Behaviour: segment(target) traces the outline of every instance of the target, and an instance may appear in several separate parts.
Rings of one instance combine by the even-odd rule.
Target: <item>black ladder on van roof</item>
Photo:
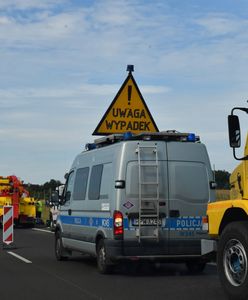
[[[140,145],[138,142],[138,146],[136,150],[138,157],[139,179],[138,177],[139,189],[139,208],[138,227],[136,230],[136,235],[140,243],[142,239],[154,239],[159,240],[159,178],[158,159],[158,155],[157,144],[151,145]],[[147,220],[150,220],[154,223],[152,227],[152,233],[148,228],[147,224]],[[149,192],[152,195],[149,198]],[[149,155],[149,160],[146,159]],[[152,180],[149,178],[152,177]],[[148,227],[151,228],[151,226]]]

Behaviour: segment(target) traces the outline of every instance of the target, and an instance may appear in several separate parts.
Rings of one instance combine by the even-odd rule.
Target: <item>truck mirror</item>
[[[235,148],[239,148],[241,144],[241,139],[240,128],[239,119],[237,115],[229,115],[228,118],[229,139],[230,147]]]

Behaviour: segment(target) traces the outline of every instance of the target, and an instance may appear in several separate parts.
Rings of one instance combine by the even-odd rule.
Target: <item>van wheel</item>
[[[98,271],[102,274],[109,274],[111,273],[113,269],[113,265],[109,262],[109,260],[107,256],[106,249],[104,241],[104,239],[100,239],[97,244],[97,263]]]
[[[66,256],[65,253],[66,251],[65,250],[62,243],[62,240],[60,231],[57,231],[55,234],[55,255],[57,260],[60,261],[67,260],[68,258],[67,254]]]
[[[186,267],[187,265],[188,271],[192,274],[199,274],[203,272],[205,268],[206,264],[206,262],[200,261],[195,260],[197,261],[192,260],[194,261],[190,261],[186,262]]]
[[[240,300],[247,299],[248,291],[248,222],[247,221],[243,222],[233,222],[226,226],[221,235],[218,246],[217,259],[217,266],[220,280],[224,288],[230,299]]]

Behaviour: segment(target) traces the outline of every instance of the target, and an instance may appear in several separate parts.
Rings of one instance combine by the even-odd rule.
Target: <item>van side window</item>
[[[92,167],[91,173],[89,186],[88,199],[91,200],[98,200],[100,197],[100,190],[102,174],[103,169],[103,165],[101,163],[100,165],[96,165]]]
[[[69,173],[65,186],[64,192],[65,202],[69,201],[71,198],[72,191],[73,187],[74,179],[74,171],[70,172],[72,173]]]
[[[85,200],[87,185],[89,172],[89,168],[87,167],[85,168],[79,168],[76,172],[74,188],[73,195],[73,199],[76,200]]]
[[[113,187],[112,178],[113,178],[112,171],[112,163],[107,163],[103,165],[102,178],[101,182],[100,195],[100,199],[109,199],[109,197],[111,189],[111,183]]]

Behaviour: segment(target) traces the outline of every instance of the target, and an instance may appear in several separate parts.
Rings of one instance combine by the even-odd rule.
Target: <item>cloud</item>
[[[98,1],[93,7],[91,11],[90,10],[90,15],[92,19],[92,24],[96,24],[93,28],[100,30],[102,28],[102,30],[106,29],[106,27],[110,28],[117,26],[123,26],[127,25],[131,20],[132,22],[132,17],[135,13],[130,10],[130,6],[128,2],[116,1]],[[103,25],[104,27],[103,29],[102,27]]]
[[[78,140],[78,136],[75,135],[75,132],[69,130],[70,134],[66,129],[60,130],[57,128],[56,130],[53,128],[49,130],[46,128],[34,128],[30,127],[28,128],[24,128],[21,126],[18,128],[6,128],[0,130],[0,139],[4,140],[8,140],[8,143],[11,143],[11,141],[19,143],[22,141],[26,143],[28,142],[32,145],[37,144],[41,145],[42,144],[46,145],[52,142],[56,141],[56,146],[61,145],[65,146],[64,143],[64,139],[65,135],[68,143],[74,142]]]
[[[8,90],[0,90],[0,104],[3,113],[1,120],[0,140],[12,141],[18,143],[22,141],[26,143],[41,143],[46,144],[50,143],[54,140],[57,140],[56,145],[65,143],[63,136],[67,138],[68,145],[76,142],[78,137],[83,131],[88,138],[94,128],[97,124],[96,118],[100,119],[100,117],[111,103],[116,93],[117,93],[121,85],[101,84],[82,84],[68,88],[27,88]],[[169,90],[167,87],[161,86],[144,85],[139,87],[147,96],[152,95],[165,95]]]
[[[130,63],[135,65],[134,76],[157,125],[161,130],[174,129],[198,133],[208,147],[212,158],[219,163],[221,168],[227,168],[232,160],[227,144],[226,117],[233,105],[243,105],[247,95],[246,75],[247,71],[247,49],[248,45],[247,22],[241,15],[227,10],[224,6],[220,9],[212,7],[211,3],[196,11],[191,1],[178,5],[169,1],[107,1],[13,0],[0,0],[0,38],[1,48],[0,75],[1,87],[0,91],[1,123],[0,137],[2,154],[0,160],[1,167],[11,165],[13,156],[25,155],[25,164],[18,163],[18,170],[31,182],[38,161],[32,157],[38,154],[41,182],[47,175],[50,179],[50,165],[53,160],[54,173],[64,161],[63,152],[70,163],[83,144],[92,140],[91,133],[114,98],[127,74],[124,67]],[[35,181],[40,175],[35,173]],[[19,149],[16,155],[15,148]]]
[[[41,0],[43,1],[37,0],[1,0],[0,3],[0,9],[5,9],[3,10],[10,9],[18,10],[37,9],[45,9],[54,7],[60,4],[64,4],[68,1],[62,0]]]
[[[4,42],[4,46],[7,47],[13,46],[16,48],[21,48],[24,46],[28,46],[33,42],[35,47],[43,45],[47,48],[48,45],[44,44],[51,40],[53,45],[57,39],[65,39],[69,38],[73,31],[74,32],[80,27],[82,31],[84,27],[82,15],[78,12],[76,13],[61,13],[57,15],[52,15],[44,14],[41,19],[41,15],[35,20],[33,19],[29,21],[25,19],[25,22],[21,22],[17,19],[9,18],[4,18],[0,19],[0,39]],[[6,36],[6,30],[9,33]]]
[[[195,23],[203,27],[207,33],[211,36],[221,36],[239,33],[241,29],[248,26],[248,22],[246,21],[229,14],[208,14],[208,15],[202,18],[196,20]]]
[[[24,99],[24,104],[29,103],[29,99],[34,100],[37,98],[49,99],[54,98],[62,99],[63,98],[67,99],[72,98],[81,98],[85,95],[94,95],[95,99],[99,96],[109,96],[114,95],[115,91],[117,93],[120,88],[120,84],[89,84],[86,83],[78,85],[64,88],[56,87],[58,88],[30,88],[8,89],[0,89],[0,104],[2,105],[11,104],[11,100],[13,100],[13,103],[16,104],[15,100],[20,101],[17,99],[21,98]],[[162,94],[166,93],[171,90],[169,87],[156,85],[140,85],[140,90],[147,94]]]
[[[11,24],[12,22],[10,18],[6,16],[0,16],[0,26],[7,25]]]

